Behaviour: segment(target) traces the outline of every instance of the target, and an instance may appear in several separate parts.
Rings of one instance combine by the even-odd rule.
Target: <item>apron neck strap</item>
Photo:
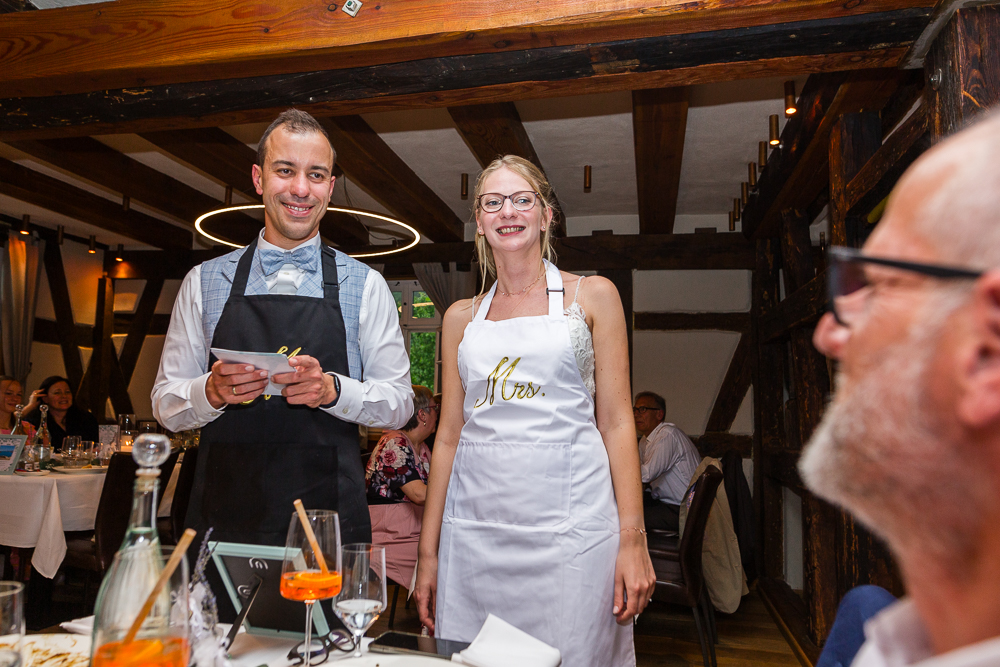
[[[322,272],[324,288],[324,296],[328,299],[339,299],[339,279],[335,251],[321,242],[320,245],[323,271]]]
[[[497,288],[497,281],[495,280],[493,285],[489,291],[480,302],[476,311],[473,321],[485,321],[486,316],[488,313],[491,303]]]
[[[245,293],[249,275],[256,253],[258,236],[255,236],[252,242],[246,246],[246,250],[241,257],[239,261],[230,292],[230,298],[234,295],[242,297]]]
[[[553,264],[546,260],[543,260],[546,271],[546,293],[548,297],[549,305],[549,316],[553,317],[562,316],[564,309],[564,292],[563,283],[559,269]]]

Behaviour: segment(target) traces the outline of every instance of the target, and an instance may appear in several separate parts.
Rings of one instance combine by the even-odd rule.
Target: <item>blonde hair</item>
[[[485,290],[488,276],[496,280],[496,265],[492,249],[484,236],[478,233],[478,219],[480,196],[484,193],[485,183],[488,177],[502,168],[506,168],[525,179],[539,196],[543,207],[551,210],[552,218],[540,236],[540,246],[542,257],[554,263],[557,257],[551,243],[552,228],[558,218],[558,209],[553,189],[543,172],[533,163],[517,155],[505,155],[495,159],[482,171],[477,180],[474,192],[474,205],[472,215],[472,221],[477,224],[477,232],[475,238],[475,247],[482,277],[482,285]]]

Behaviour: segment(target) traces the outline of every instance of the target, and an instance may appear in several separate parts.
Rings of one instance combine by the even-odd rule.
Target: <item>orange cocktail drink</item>
[[[297,572],[287,572],[281,575],[280,590],[281,595],[287,599],[298,601],[314,601],[332,598],[340,593],[342,582],[340,573],[332,571],[325,574],[319,571],[299,571]]]
[[[181,637],[167,637],[158,639],[137,639],[127,644],[120,642],[110,642],[101,646],[93,655],[92,667],[183,667],[187,667],[189,658],[188,642]]]

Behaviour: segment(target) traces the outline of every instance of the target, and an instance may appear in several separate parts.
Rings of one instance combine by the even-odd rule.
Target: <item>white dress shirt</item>
[[[929,636],[913,602],[905,598],[886,608],[867,622],[864,627],[866,640],[852,663],[852,667],[994,667],[1000,664],[1000,637],[992,638],[938,655],[933,654]]]
[[[643,436],[639,442],[642,482],[650,484],[651,495],[655,499],[678,506],[691,481],[693,475],[701,462],[701,457],[694,445],[684,432],[671,423],[662,422],[647,436]]]
[[[367,273],[359,316],[359,344],[364,373],[363,382],[338,373],[341,393],[335,405],[324,410],[342,420],[374,427],[397,428],[405,424],[412,414],[412,391],[409,372],[410,366],[400,329],[395,301],[383,277],[373,269]],[[211,406],[204,389],[210,372],[204,363],[209,355],[202,322],[201,265],[193,268],[184,279],[175,302],[152,395],[154,417],[168,430],[177,431],[199,428],[219,417],[224,412]],[[286,264],[265,279],[269,292],[274,293],[281,273],[284,281],[291,278],[297,289],[306,273],[293,264]],[[263,240],[263,230],[258,240],[258,248],[283,250]],[[296,247],[321,243],[318,235]]]

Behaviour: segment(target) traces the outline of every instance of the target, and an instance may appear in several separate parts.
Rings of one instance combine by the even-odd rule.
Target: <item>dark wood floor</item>
[[[716,650],[718,667],[779,665],[798,667],[798,661],[756,592],[751,592],[743,601],[736,613],[729,615],[717,614],[719,641]],[[703,665],[697,634],[691,613],[683,608],[654,603],[641,616],[635,628],[637,667],[675,667]],[[394,624],[395,631],[419,632],[421,626],[413,603],[409,610],[404,609],[405,590],[400,593]],[[367,634],[374,638],[388,629],[388,613],[377,620]]]

